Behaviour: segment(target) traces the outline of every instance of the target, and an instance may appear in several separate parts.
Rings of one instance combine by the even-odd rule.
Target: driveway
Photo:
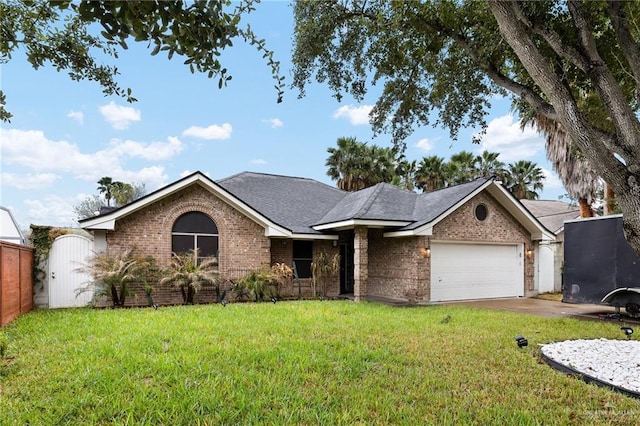
[[[533,298],[509,298],[507,299],[499,299],[479,300],[442,303],[448,305],[456,305],[467,306],[490,309],[494,309],[525,313],[549,317],[570,317],[586,319],[599,319],[604,315],[615,314],[615,308],[609,306],[589,304],[571,304],[558,301],[548,300]]]

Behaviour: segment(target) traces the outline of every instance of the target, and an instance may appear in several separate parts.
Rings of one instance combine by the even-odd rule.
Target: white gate
[[[86,237],[74,234],[68,234],[56,238],[52,245],[49,255],[48,279],[49,297],[49,308],[78,307],[85,306],[90,303],[93,293],[89,291],[78,294],[77,290],[85,285],[91,278],[87,275],[76,270],[85,265],[89,257],[93,255],[93,241]]]

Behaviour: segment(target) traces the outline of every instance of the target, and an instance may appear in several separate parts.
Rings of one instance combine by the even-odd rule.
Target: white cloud
[[[99,111],[108,123],[115,129],[120,130],[127,129],[132,122],[141,121],[141,112],[131,107],[119,106],[112,101],[109,104],[99,107]]]
[[[167,184],[168,177],[163,166],[150,166],[150,167],[146,167],[139,170],[125,170],[121,169],[113,171],[112,175],[117,181],[136,183],[137,184],[144,183],[147,193],[154,191]]]
[[[333,118],[336,119],[345,117],[349,119],[350,123],[354,125],[364,125],[369,124],[369,114],[374,107],[371,105],[363,105],[358,107],[352,105],[342,106],[333,113]]]
[[[25,199],[24,203],[27,207],[27,220],[29,223],[50,225],[51,226],[74,226],[76,223],[75,213],[73,212],[74,200],[51,194],[37,200]]]
[[[70,111],[66,116],[76,121],[78,124],[83,125],[84,121],[84,116],[83,112],[79,111]]]
[[[129,140],[124,141],[117,139],[112,139],[110,143],[110,147],[109,151],[114,155],[121,156],[137,157],[152,161],[165,160],[171,158],[183,150],[184,144],[176,137],[167,137],[168,142],[156,142],[146,143]]]
[[[152,161],[168,159],[182,150],[183,145],[178,138],[169,137],[167,142],[155,142],[146,144],[139,142],[114,140],[106,149],[90,153],[82,153],[77,145],[64,141],[54,141],[47,139],[42,131],[26,131],[14,129],[0,129],[0,139],[2,140],[1,153],[4,164],[21,166],[26,169],[35,171],[40,180],[53,179],[50,175],[68,173],[77,178],[93,182],[106,175],[121,181],[145,184],[148,191],[154,189],[168,181],[163,168],[158,166],[143,168],[137,171],[128,171],[123,168],[124,158],[129,157],[136,157]]]
[[[25,131],[17,129],[0,130],[1,148],[3,163],[19,165],[27,169],[43,173],[48,171],[61,173],[66,172],[79,176],[88,176],[93,177],[102,170],[109,171],[117,167],[118,159],[103,150],[92,154],[83,154],[77,145],[64,141],[54,141],[47,139],[42,131],[32,130]]]
[[[203,139],[212,140],[222,140],[231,138],[232,129],[232,125],[228,123],[225,123],[220,126],[215,124],[205,127],[192,126],[187,129],[183,131],[182,136],[190,136]]]
[[[280,119],[276,118],[271,118],[273,119],[269,119],[263,120],[261,121],[269,125],[270,127],[275,128],[279,128],[283,127],[284,124]]]
[[[432,150],[434,146],[435,140],[432,140],[427,138],[423,138],[418,141],[415,146],[420,150],[426,152],[428,152]]]
[[[522,130],[519,123],[515,121],[513,115],[508,114],[494,119],[489,122],[486,134],[483,137],[478,152],[487,151],[500,153],[500,161],[507,163],[514,161],[530,159],[539,153],[544,150],[545,142],[543,136],[539,134],[529,125]]]
[[[254,159],[250,160],[250,163],[256,165],[263,165],[267,164],[266,160],[262,159]]]
[[[30,190],[47,188],[53,185],[55,181],[61,179],[61,177],[53,173],[39,173],[33,174],[29,173],[25,174],[3,173],[1,175],[2,186],[13,187],[22,190]]]
[[[552,171],[545,168],[541,168],[545,178],[544,185],[545,189],[560,189],[564,187],[562,182],[556,173]]]

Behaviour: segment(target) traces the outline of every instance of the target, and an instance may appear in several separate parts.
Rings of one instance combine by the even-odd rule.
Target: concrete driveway
[[[509,298],[505,299],[499,299],[479,300],[442,303],[448,305],[458,305],[525,313],[549,317],[570,317],[586,319],[598,319],[607,314],[615,314],[615,308],[608,306],[588,304],[571,304],[558,301],[548,300],[533,298]]]

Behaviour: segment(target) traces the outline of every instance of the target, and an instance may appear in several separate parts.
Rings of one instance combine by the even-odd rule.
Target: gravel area
[[[588,340],[578,339],[580,340],[570,340],[541,345],[542,354],[551,360],[579,373],[604,383],[632,393],[640,393],[640,341],[628,340],[594,339]]]

